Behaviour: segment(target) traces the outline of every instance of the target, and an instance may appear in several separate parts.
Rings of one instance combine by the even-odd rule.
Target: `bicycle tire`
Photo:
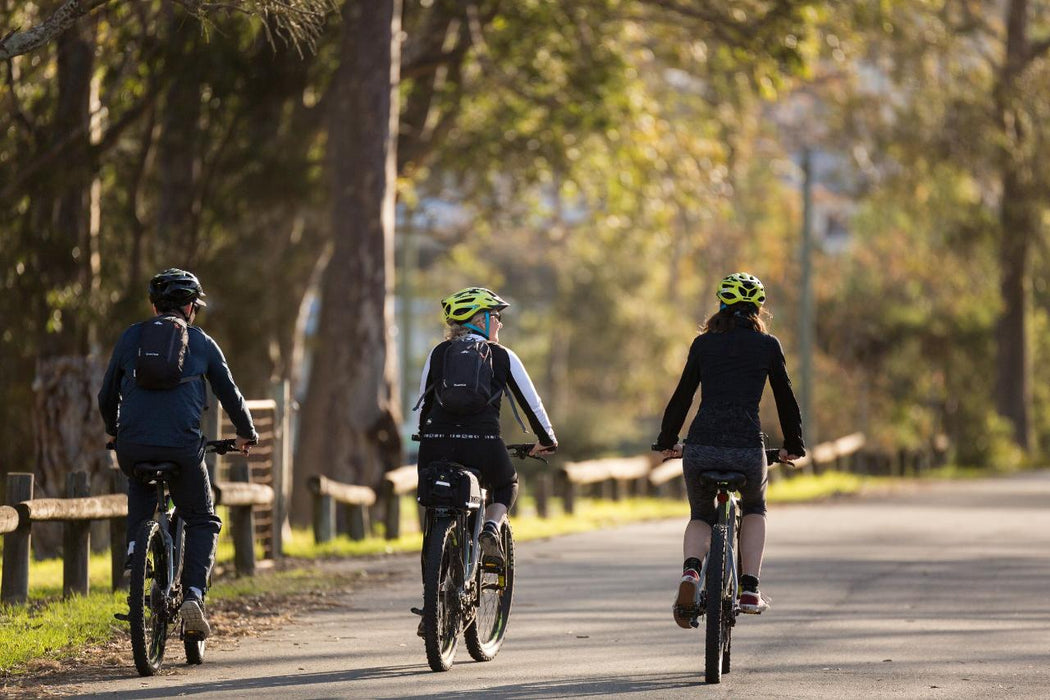
[[[464,636],[469,654],[475,660],[481,662],[491,661],[498,653],[504,641],[512,603],[514,576],[514,547],[512,530],[509,523],[505,523],[502,532],[502,543],[505,556],[505,564],[502,572],[486,572],[480,563],[478,569],[474,619],[464,632]]]
[[[460,614],[458,601],[460,587],[456,579],[462,565],[456,534],[456,520],[443,516],[432,524],[425,547],[423,628],[427,660],[432,670],[437,672],[450,670],[456,651],[458,638]]]
[[[185,523],[181,518],[175,517],[172,522],[172,537],[175,544],[175,557],[176,561],[175,574],[175,580],[181,583],[185,561]],[[204,659],[206,640],[200,639],[187,638],[181,626],[182,622],[180,620],[180,635],[182,639],[188,665],[201,665]],[[182,590],[183,597],[186,589]]]
[[[706,569],[706,626],[705,649],[705,681],[710,684],[720,683],[721,677],[724,646],[725,617],[725,586],[726,526],[717,524],[712,530],[711,544]]]
[[[166,586],[167,559],[168,555],[159,524],[152,520],[144,523],[137,538],[131,565],[131,575],[129,585],[129,617],[131,632],[131,643],[135,665],[139,675],[151,676],[157,673],[163,662],[168,630],[166,602],[158,591],[163,591]]]

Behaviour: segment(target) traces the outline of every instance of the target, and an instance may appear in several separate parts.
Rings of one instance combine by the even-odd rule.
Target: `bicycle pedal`
[[[130,621],[129,613],[114,613],[114,618],[121,621],[128,622]]]

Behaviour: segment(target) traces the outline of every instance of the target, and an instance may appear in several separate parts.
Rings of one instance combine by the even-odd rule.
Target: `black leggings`
[[[499,503],[510,509],[515,502],[518,489],[517,475],[503,440],[499,438],[484,439],[432,438],[423,436],[420,442],[417,470],[435,461],[450,461],[478,470],[481,474],[481,485],[490,491],[492,503]]]

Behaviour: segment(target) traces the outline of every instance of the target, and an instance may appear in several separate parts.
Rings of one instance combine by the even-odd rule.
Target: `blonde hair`
[[[448,322],[448,326],[445,331],[445,340],[450,340],[462,337],[468,334],[476,331],[466,327],[467,323],[477,325],[476,321],[480,323],[485,312],[483,311],[460,323],[452,322]]]

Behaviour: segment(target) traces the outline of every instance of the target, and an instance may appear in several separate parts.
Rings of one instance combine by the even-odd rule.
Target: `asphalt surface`
[[[370,565],[395,574],[376,586],[344,595],[344,606],[300,616],[293,625],[209,654],[203,667],[179,666],[181,646],[175,643],[171,674],[142,679],[130,667],[123,677],[77,684],[80,693],[142,699],[188,695],[216,698],[420,698],[438,695],[454,698],[642,697],[909,698],[1050,697],[1050,602],[1050,471],[997,480],[918,485],[896,494],[807,505],[771,507],[762,589],[772,601],[772,609],[761,616],[742,616],[734,634],[733,669],[717,687],[703,684],[701,632],[678,629],[669,612],[680,566],[681,521],[638,524],[518,546],[517,589],[506,644],[493,663],[473,663],[462,644],[451,672],[434,674],[427,666],[422,641],[414,635],[418,618],[407,611],[421,599],[417,557],[395,557]]]

